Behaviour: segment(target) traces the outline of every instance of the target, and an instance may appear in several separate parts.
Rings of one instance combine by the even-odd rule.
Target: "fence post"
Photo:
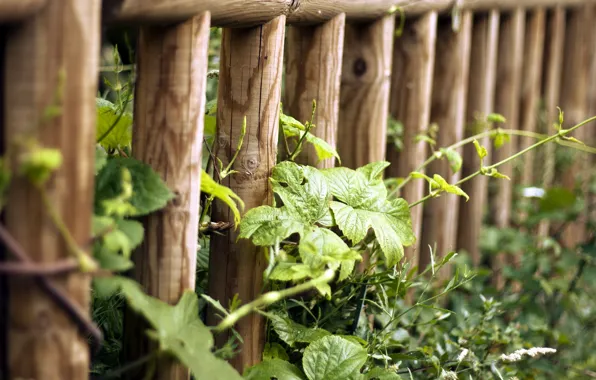
[[[341,86],[341,92],[338,139],[339,154],[343,158],[342,163],[345,167],[355,168],[376,161],[385,160],[386,138],[392,54],[395,20],[394,15],[389,15],[371,23],[346,25]]]
[[[442,38],[437,39],[433,84],[431,110],[431,122],[437,123],[439,127],[437,146],[446,147],[463,139],[464,131],[469,64],[472,24],[472,13],[467,11],[461,15],[461,23],[455,32],[450,18],[440,20],[437,35]],[[459,197],[451,194],[446,193],[424,205],[422,236],[422,250],[436,246],[434,253],[437,258],[442,257],[455,248],[458,218],[458,207]],[[460,178],[461,172],[453,173],[447,160],[434,161],[429,167],[427,173],[431,176],[438,173],[450,183],[456,182]],[[430,263],[430,256],[422,254],[420,258],[420,267],[424,268]],[[450,275],[448,270],[444,268],[437,276],[442,279],[447,279]]]
[[[588,49],[593,41],[590,31],[591,25],[594,21],[591,17],[591,7],[588,5],[569,9],[568,15],[563,58],[563,70],[561,86],[560,104],[565,116],[565,127],[570,127],[584,119],[589,109],[588,104],[588,84],[590,67]],[[587,172],[586,158],[582,152],[575,151],[573,164],[562,173],[562,185],[570,190],[575,190],[577,181],[582,180],[581,191],[586,196]],[[583,241],[586,232],[585,227],[585,220],[586,214],[584,209],[575,222],[569,223],[563,232],[562,242],[566,247],[571,248]],[[592,126],[587,126],[579,130],[576,135],[582,142],[588,135],[586,130]]]
[[[135,263],[134,276],[147,293],[171,304],[176,304],[184,291],[195,288],[196,257],[197,247],[201,154],[210,18],[208,13],[203,13],[183,23],[171,26],[141,27],[137,47],[138,77],[135,92],[135,117],[132,149],[134,157],[150,165],[162,178],[176,196],[165,208],[144,218],[145,238],[143,244],[132,254]],[[149,342],[143,337],[146,327],[140,316],[128,312],[125,319],[126,339],[125,353],[127,361],[136,360],[150,351]],[[155,378],[166,379],[189,379],[189,371],[172,359],[162,359],[157,364]],[[142,376],[142,372],[130,373],[131,378]]]
[[[323,139],[332,146],[336,147],[337,136],[341,72],[344,40],[345,14],[342,13],[324,24],[315,26],[293,26],[288,29],[286,56],[286,104],[284,104],[285,112],[301,121],[310,120],[312,112],[312,100],[316,99],[317,107],[314,122],[316,126],[312,131],[314,135]],[[309,144],[304,149],[298,162],[321,168],[327,168],[335,166],[335,158],[330,158],[319,162],[314,148]]]
[[[43,146],[61,150],[64,163],[44,187],[51,202],[78,245],[86,246],[90,240],[93,198],[95,127],[95,102],[100,34],[100,2],[96,0],[54,0],[33,17],[12,27],[5,35],[4,74],[4,151],[16,138],[34,138]],[[66,314],[37,284],[42,283],[56,288],[72,301],[83,316],[88,316],[90,279],[88,275],[76,273],[53,279],[9,278],[7,370],[11,379],[77,380],[88,378],[89,368],[88,340]],[[9,196],[5,210],[5,221],[7,229],[36,263],[51,263],[69,256],[67,246],[51,219],[38,190],[25,179],[14,178],[9,190]],[[42,123],[44,112],[58,98],[61,93],[59,114]]]
[[[522,76],[519,124],[521,130],[529,132],[536,132],[539,109],[540,87],[542,78],[543,58],[546,12],[542,7],[534,10],[528,15],[525,35],[523,65],[523,74]],[[520,184],[524,186],[530,186],[537,182],[535,169],[534,151],[529,151],[522,160],[522,168]],[[518,150],[524,149],[531,145],[536,140],[528,138],[519,138]]]
[[[429,124],[433,73],[435,61],[435,44],[437,33],[437,22],[438,16],[436,12],[430,12],[414,20],[408,21],[405,26],[402,35],[395,39],[393,55],[393,66],[391,82],[390,110],[393,117],[403,124],[403,151],[399,152],[390,140],[387,144],[387,159],[392,165],[387,168],[387,177],[406,177],[420,166],[427,159],[427,143],[423,141],[415,142],[415,138],[418,134],[423,133]],[[400,192],[400,196],[410,203],[422,198],[427,187],[423,181],[415,180],[406,184]],[[423,204],[411,209],[412,224],[415,237],[421,236]],[[406,247],[405,256],[413,267],[419,265],[420,245],[420,238],[413,247]]]
[[[217,140],[216,153],[226,167],[234,154],[241,132],[244,116],[247,120],[246,133],[241,150],[232,167],[240,172],[227,178],[222,182],[238,194],[245,203],[245,211],[273,201],[273,195],[267,180],[276,161],[284,40],[285,16],[281,16],[265,24],[254,28],[224,29],[222,37],[217,114]],[[214,235],[211,240],[209,279],[209,294],[226,306],[236,293],[242,302],[250,302],[262,291],[262,278],[267,262],[264,251],[245,240],[237,240],[237,230],[231,230],[223,235]],[[231,361],[239,371],[260,361],[265,339],[264,319],[254,312],[240,321],[235,327],[244,340],[241,353]],[[214,221],[233,222],[233,218],[227,206],[215,202],[212,217]],[[207,318],[210,325],[216,324],[218,320],[212,310]],[[225,341],[224,337],[219,337],[218,342]]]
[[[501,114],[506,118],[508,129],[517,129],[519,117],[519,98],[521,82],[525,20],[525,11],[520,8],[507,15],[502,15],[502,20],[500,28],[499,45],[497,68],[497,82],[495,100],[495,112]],[[511,181],[503,179],[496,179],[496,193],[490,202],[492,221],[496,227],[503,229],[510,226],[513,187]],[[504,279],[502,271],[508,260],[504,253],[499,253],[492,263],[492,268],[495,272],[493,276],[493,283],[499,288],[504,285]],[[493,150],[493,163],[513,155],[516,138],[512,136],[511,141],[506,143],[498,149]],[[513,165],[509,163],[499,167],[499,172],[513,178]]]
[[[466,133],[467,138],[479,132],[475,126],[475,117],[484,117],[493,111],[496,79],[496,69],[499,28],[499,13],[496,9],[486,14],[475,15],[473,27],[466,118],[468,123]],[[462,189],[471,196],[468,202],[459,201],[459,216],[457,240],[457,248],[464,250],[469,254],[475,267],[480,265],[482,259],[479,244],[481,229],[484,217],[485,205],[488,193],[488,179],[484,176],[479,176],[461,185]],[[463,148],[463,154],[462,177],[466,177],[480,168],[480,160],[474,146],[470,144]],[[490,141],[487,136],[478,142],[486,148],[489,155],[485,160],[490,161]]]

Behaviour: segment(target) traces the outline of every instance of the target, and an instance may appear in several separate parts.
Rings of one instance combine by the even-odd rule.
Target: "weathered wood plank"
[[[285,17],[281,16],[262,26],[244,29],[223,29],[217,114],[218,131],[216,153],[225,166],[231,160],[241,132],[244,117],[247,118],[246,137],[232,169],[240,171],[222,181],[244,200],[247,211],[252,208],[271,203],[274,197],[267,180],[276,161],[279,109],[282,81]],[[263,272],[268,261],[263,251],[246,240],[237,240],[238,230],[231,230],[222,235],[212,236],[209,274],[209,294],[226,306],[236,293],[242,302],[250,302],[263,291]],[[232,363],[239,371],[260,361],[265,339],[264,319],[255,313],[243,318],[235,327],[244,340],[241,353],[233,359]],[[212,217],[214,221],[233,222],[233,217],[228,207],[215,201]],[[218,320],[211,312],[207,321],[214,325]]]
[[[566,25],[565,10],[561,5],[552,11],[548,16],[547,29],[545,48],[544,55],[544,75],[542,92],[544,98],[547,118],[546,129],[541,133],[552,133],[552,125],[558,118],[558,110],[555,108],[558,106],[560,93]],[[549,188],[553,183],[555,171],[555,144],[547,144],[545,158],[541,172],[542,172],[541,183],[544,188]],[[548,236],[550,225],[549,221],[543,221],[539,224],[538,231],[539,236]]]
[[[385,156],[392,54],[395,18],[391,16],[387,16],[377,21],[366,24],[346,24],[345,41],[345,46],[350,48],[344,49],[342,74],[338,140],[338,147],[343,166],[354,168],[376,161],[384,160]]]
[[[463,139],[464,133],[466,104],[468,84],[469,65],[472,25],[472,14],[468,12],[463,12],[459,31],[453,32],[451,18],[440,19],[437,35],[436,52],[433,82],[431,110],[431,122],[438,123],[439,131],[437,142],[437,147],[446,147]],[[436,245],[435,257],[440,258],[455,249],[458,218],[459,197],[452,194],[444,193],[438,199],[433,199],[424,205],[422,235],[422,249],[425,250]],[[439,174],[450,183],[458,182],[462,172],[453,173],[447,160],[443,159],[432,163],[427,170],[427,175]],[[420,258],[421,268],[425,268],[431,260],[428,254],[422,254]],[[450,271],[446,267],[437,276],[442,279],[450,278]]]
[[[311,132],[335,147],[337,138],[341,71],[343,54],[345,14],[340,14],[331,20],[319,26],[289,27],[288,32],[286,54],[286,95],[285,112],[301,121],[310,120],[312,112],[312,101],[316,99],[317,107],[314,122],[316,126]],[[309,143],[301,153],[298,162],[322,168],[334,167],[336,159],[332,158],[319,162],[314,148]]]
[[[30,17],[41,10],[46,4],[48,0],[0,0],[0,23],[5,22],[13,22],[23,20],[28,17]]]
[[[96,113],[95,108],[96,82],[100,37],[100,2],[96,0],[62,0],[51,2],[41,11],[24,22],[13,26],[7,33],[4,60],[4,92],[9,95],[4,98],[4,137],[5,147],[17,138],[34,138],[43,146],[62,150],[63,164],[46,185],[46,190],[56,211],[62,218],[77,244],[86,247],[91,236],[91,218],[93,205],[94,157]],[[89,365],[88,337],[80,334],[71,319],[35,283],[33,278],[9,278],[10,288],[8,314],[8,376],[12,379],[77,380],[88,379]],[[51,263],[69,256],[66,242],[61,238],[37,189],[24,179],[14,178],[9,190],[9,198],[5,208],[5,223],[9,231],[35,262]],[[54,279],[52,283],[64,292],[80,308],[83,315],[88,315],[90,287],[90,276],[76,273]],[[46,108],[52,104],[58,92],[62,94],[61,115],[40,123]]]
[[[560,106],[564,113],[565,119],[564,123],[567,128],[573,126],[588,117],[588,87],[590,74],[589,49],[593,40],[591,33],[586,32],[591,30],[592,16],[592,8],[586,6],[578,9],[568,10],[567,17],[562,78],[560,100]],[[587,182],[587,158],[585,153],[576,150],[573,164],[562,173],[562,185],[568,189],[573,190],[579,186],[583,194],[587,194],[586,190]],[[586,233],[585,212],[582,212],[576,221],[568,224],[563,233],[562,239],[565,246],[571,248],[583,241]],[[587,137],[587,132],[591,125],[578,130],[575,134],[581,141]]]
[[[475,16],[472,37],[466,119],[468,123],[466,138],[480,132],[475,127],[476,118],[484,118],[493,111],[496,80],[496,69],[499,29],[499,12],[494,10],[489,13]],[[479,176],[461,185],[462,189],[472,197],[468,202],[459,201],[459,216],[457,242],[457,248],[466,251],[471,257],[473,264],[479,266],[481,259],[481,253],[479,247],[480,235],[488,192],[488,179],[484,176]],[[462,171],[462,176],[465,177],[480,169],[480,160],[474,146],[470,144],[464,147]],[[490,162],[491,145],[488,137],[478,141],[486,148],[489,155],[485,158],[485,162]]]
[[[116,22],[130,21],[148,23],[157,23],[181,21],[201,12],[210,10],[214,26],[245,27],[263,23],[281,15],[286,15],[288,24],[317,24],[326,22],[344,12],[348,22],[371,22],[384,16],[393,8],[399,7],[409,16],[421,15],[430,12],[449,13],[454,5],[454,0],[281,0],[111,0],[104,0],[104,16],[107,21]],[[462,0],[459,4],[460,10],[487,11],[494,9],[509,11],[521,5],[519,0]],[[526,8],[543,7],[553,7],[559,4],[561,0],[525,0],[523,4]],[[594,0],[566,0],[565,5],[569,7],[589,2]]]
[[[403,34],[395,39],[394,45],[392,79],[390,102],[390,111],[393,117],[404,125],[403,141],[405,149],[399,153],[390,141],[387,145],[387,160],[392,164],[387,171],[387,176],[404,178],[417,169],[426,160],[428,152],[427,143],[423,141],[415,142],[415,137],[427,129],[430,119],[431,97],[435,56],[435,44],[437,36],[437,13],[431,12],[417,19],[407,22]],[[400,196],[410,203],[414,202],[422,198],[427,187],[423,181],[415,180],[406,184],[400,191]],[[415,237],[421,237],[423,204],[411,210],[412,224]],[[414,246],[406,248],[405,257],[413,265],[418,265],[420,250],[420,238]]]
[[[205,13],[180,24],[164,27],[144,27],[140,29],[137,51],[138,78],[135,90],[135,117],[132,149],[134,157],[150,165],[162,178],[176,196],[165,208],[144,218],[145,238],[143,244],[132,254],[135,265],[133,275],[147,293],[171,304],[176,304],[184,291],[195,287],[201,156],[209,34],[209,14]],[[148,343],[141,338],[146,327],[139,316],[133,315],[126,318],[128,361],[136,360],[148,353]],[[189,379],[189,371],[169,358],[158,361],[154,379]],[[135,378],[142,376],[141,372],[131,376]]]
[[[508,129],[518,129],[521,81],[523,65],[523,59],[525,20],[525,10],[518,9],[511,14],[503,15],[500,29],[497,71],[497,82],[495,100],[495,111],[505,117]],[[491,209],[492,223],[499,228],[508,228],[510,224],[513,189],[511,181],[503,179],[495,179],[497,188],[495,196],[491,198]],[[502,269],[508,262],[512,263],[504,253],[500,253],[493,260],[492,267],[494,271],[493,280],[497,287],[502,287],[504,283]],[[516,138],[511,135],[511,141],[494,150],[493,163],[513,155],[516,144]],[[498,168],[499,172],[513,179],[513,166],[511,162]]]

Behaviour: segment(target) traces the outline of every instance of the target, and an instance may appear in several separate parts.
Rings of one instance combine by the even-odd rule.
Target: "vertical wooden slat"
[[[589,72],[590,68],[588,50],[593,37],[588,33],[594,20],[591,19],[591,6],[586,6],[570,9],[567,18],[561,88],[560,106],[565,114],[565,127],[570,127],[580,122],[587,117],[588,107],[587,101]],[[577,184],[581,182],[582,193],[586,194],[586,157],[584,153],[577,151],[574,155],[574,163],[562,173],[563,186],[571,190],[575,189]],[[568,224],[563,233],[562,241],[565,246],[570,248],[575,246],[583,240],[585,235],[585,214],[583,211],[576,221]],[[576,137],[583,141],[588,136],[586,131],[592,126],[588,126],[576,131]]]
[[[475,16],[473,29],[467,102],[467,118],[468,126],[466,135],[470,136],[480,132],[474,129],[476,117],[483,118],[493,111],[496,79],[496,68],[499,30],[499,12],[494,10],[489,13]],[[459,201],[459,216],[457,242],[457,248],[464,250],[469,254],[475,266],[480,265],[481,255],[479,248],[479,242],[488,190],[487,185],[488,181],[485,176],[479,176],[462,185],[462,189],[472,197],[468,202]],[[464,147],[462,171],[462,176],[465,177],[480,169],[480,160],[474,146],[470,144]],[[478,141],[487,149],[488,155],[485,162],[490,162],[490,142],[488,137]]]
[[[525,20],[525,10],[518,9],[507,15],[502,15],[502,21],[500,29],[497,71],[497,80],[495,100],[495,112],[503,115],[507,121],[507,127],[511,129],[517,129],[519,117],[519,99],[523,61],[523,51]],[[491,200],[491,214],[494,225],[499,228],[509,228],[510,222],[512,199],[512,182],[505,179],[496,179],[496,194]],[[502,287],[504,283],[502,270],[507,261],[505,253],[500,253],[493,259],[492,268],[495,272],[493,276],[493,281],[498,287]],[[514,152],[516,139],[511,135],[511,141],[494,150],[493,163],[511,156]],[[498,168],[499,172],[513,178],[513,165],[509,163]]]
[[[546,130],[541,132],[545,133],[553,133],[552,125],[557,119],[558,112],[556,108],[559,101],[563,55],[565,36],[566,22],[565,11],[563,7],[559,6],[553,10],[548,19],[547,35],[545,39],[545,53],[543,93],[547,117]],[[553,183],[555,167],[555,144],[549,144],[545,147],[546,151],[541,180],[543,188],[549,188]],[[538,228],[538,232],[539,236],[547,236],[549,232],[550,224],[547,220],[541,222]]]
[[[390,111],[393,117],[404,125],[403,141],[405,149],[401,152],[397,152],[393,144],[389,142],[387,146],[387,160],[392,164],[387,171],[387,175],[391,177],[406,177],[423,163],[427,157],[427,143],[422,141],[416,143],[414,138],[429,126],[433,69],[435,61],[435,46],[437,27],[437,12],[430,12],[415,20],[407,22],[401,36],[396,38],[394,44],[392,79],[390,102]],[[426,187],[424,182],[416,180],[405,185],[401,191],[400,196],[411,203],[422,198]],[[422,218],[422,205],[411,210],[412,224],[415,237],[421,236]],[[420,238],[414,246],[406,248],[405,257],[412,265],[419,265]]]
[[[377,21],[365,24],[346,24],[342,74],[341,79],[341,94],[338,139],[338,149],[344,166],[354,168],[376,161],[385,160],[386,139],[392,55],[395,20],[394,16],[386,16]]]
[[[317,107],[314,122],[317,127],[310,131],[316,136],[321,138],[336,148],[338,121],[340,81],[343,53],[345,18],[345,14],[340,14],[324,24],[315,26],[297,26],[288,28],[286,55],[286,97],[285,112],[301,121],[310,120],[312,112],[312,101],[316,99]],[[320,162],[313,147],[308,143],[298,160],[302,163],[322,168],[328,168],[335,166],[335,158],[326,159]]]
[[[472,24],[472,15],[469,11],[462,14],[461,23],[458,30],[454,32],[450,17],[440,20],[437,33],[436,52],[433,82],[431,110],[431,122],[437,123],[439,127],[437,143],[438,147],[445,147],[463,139],[464,131],[469,65]],[[422,250],[427,252],[428,246],[436,247],[435,254],[437,258],[442,257],[455,248],[458,218],[458,203],[460,199],[456,195],[444,193],[439,198],[430,200],[424,207],[424,216],[422,232]],[[450,183],[457,182],[460,178],[461,172],[453,173],[447,160],[434,161],[428,168],[427,175],[439,174]],[[420,258],[420,268],[426,267],[430,261],[430,255],[422,254]],[[449,278],[449,270],[444,269],[439,274],[439,278]]]
[[[545,32],[546,10],[539,8],[528,13],[525,36],[522,80],[521,89],[520,118],[519,125],[521,130],[529,132],[536,132],[539,110],[540,87],[542,78],[543,56]],[[536,183],[538,179],[534,169],[534,151],[530,151],[523,158],[523,166],[520,180],[520,184],[524,186],[530,186]],[[522,150],[533,144],[535,140],[528,138],[519,138],[518,150]]]
[[[62,150],[63,164],[45,186],[53,204],[77,243],[84,247],[90,239],[94,173],[95,102],[100,34],[100,2],[96,0],[56,0],[51,2],[33,18],[15,26],[8,33],[4,61],[4,118],[4,141],[6,146],[17,137],[29,137],[38,140],[41,145]],[[30,278],[10,278],[10,299],[8,321],[8,376],[12,379],[76,380],[88,378],[89,366],[88,341],[67,316]],[[9,190],[9,197],[5,210],[5,220],[7,228],[35,262],[50,263],[69,256],[66,244],[53,224],[37,189],[26,180],[15,178]],[[74,303],[87,313],[89,306],[90,277],[82,274],[73,274],[57,278],[52,282],[67,294]],[[55,99],[56,93],[63,93],[61,114],[44,123],[40,123],[45,110]]]
[[[232,168],[240,172],[222,181],[244,200],[246,207],[245,211],[258,206],[271,203],[273,198],[268,179],[275,164],[278,132],[279,105],[281,93],[285,17],[281,16],[260,27],[237,29],[224,29],[222,39],[217,118],[217,154],[226,166],[233,155],[241,132],[243,117],[247,117],[247,128],[244,143]],[[237,241],[238,230],[230,230],[224,236],[214,235],[211,242],[209,294],[225,306],[237,293],[242,302],[249,302],[262,292],[262,279],[267,260],[263,250],[256,247],[246,240]],[[244,340],[241,353],[233,359],[233,365],[241,371],[245,367],[260,361],[265,338],[264,323],[262,316],[255,313],[241,320],[235,327]],[[212,216],[213,221],[234,222],[229,208],[216,202]],[[216,318],[211,312],[209,324],[218,323]]]
[[[210,16],[206,13],[178,25],[163,27],[141,27],[137,48],[138,76],[135,92],[135,118],[133,136],[133,156],[151,166],[162,178],[176,196],[165,208],[144,218],[145,240],[132,256],[135,263],[134,276],[147,293],[171,304],[175,304],[186,289],[194,289],[195,282],[202,138],[207,66]],[[135,360],[149,352],[148,344],[141,337],[146,326],[135,316],[128,315],[126,319],[128,360]],[[189,379],[189,371],[169,358],[158,362],[154,379]]]

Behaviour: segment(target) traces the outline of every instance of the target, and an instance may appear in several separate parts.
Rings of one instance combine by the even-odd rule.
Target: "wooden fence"
[[[89,241],[93,197],[95,102],[101,23],[139,24],[133,155],[154,167],[177,196],[164,210],[143,220],[150,237],[135,254],[135,276],[150,294],[174,304],[185,289],[194,288],[198,224],[200,167],[209,34],[209,26],[223,26],[217,117],[218,131],[216,150],[224,165],[230,160],[246,115],[248,132],[234,169],[241,172],[224,180],[251,209],[273,200],[267,179],[276,158],[279,106],[282,99],[288,113],[303,121],[310,117],[312,98],[318,101],[315,133],[337,147],[345,165],[352,167],[387,158],[392,164],[387,175],[403,177],[418,167],[430,153],[427,144],[413,140],[432,123],[439,124],[438,146],[448,146],[472,133],[468,127],[476,116],[495,112],[506,116],[508,128],[535,131],[538,127],[538,104],[543,98],[549,122],[555,120],[559,104],[564,109],[568,125],[585,118],[595,110],[596,36],[593,0],[103,0],[51,0],[0,0],[1,103],[0,112],[4,143],[21,134],[36,136],[43,145],[62,149],[65,161],[52,183],[50,196],[79,245]],[[42,287],[76,302],[84,316],[89,306],[89,275],[75,274],[53,279],[35,278],[40,286],[31,286],[30,279],[8,278],[1,317],[7,326],[0,368],[8,368],[12,378],[54,380],[87,378],[89,362],[87,340]],[[543,183],[542,174],[532,170],[527,157],[520,177],[515,179],[511,164],[500,170],[516,181],[499,181],[494,195],[488,198],[487,177],[480,177],[463,185],[472,198],[467,203],[454,196],[444,196],[411,209],[418,245],[407,250],[407,260],[427,264],[427,246],[436,244],[437,255],[456,249],[468,252],[476,264],[481,263],[478,242],[485,213],[495,226],[510,226],[513,182],[524,184]],[[225,304],[235,294],[247,302],[261,291],[265,260],[260,251],[245,241],[236,242],[236,231],[212,238],[209,294]],[[5,227],[35,262],[52,263],[66,255],[65,243],[57,237],[39,196],[29,184],[19,180],[12,185],[4,217]],[[264,321],[256,314],[239,321],[237,328],[244,340],[243,352],[233,360],[237,369],[259,362],[264,342]],[[459,150],[465,158],[462,173],[453,174],[445,161],[438,161],[427,169],[454,182],[478,169],[479,163],[472,145]],[[36,123],[53,95],[63,74],[63,113],[42,128]],[[403,122],[405,148],[399,153],[387,140],[387,115]],[[172,363],[159,363],[159,379],[188,378],[188,373]],[[406,184],[401,195],[410,202],[422,198],[426,187],[420,180]],[[492,153],[493,161],[507,156],[528,142],[520,139]],[[579,223],[567,231],[566,241],[571,244],[585,234]],[[214,220],[233,222],[229,209],[214,207]],[[567,186],[573,186],[573,174],[587,163],[579,160],[563,179]],[[401,14],[388,13],[393,6],[405,12],[405,25],[396,36]],[[327,167],[336,164],[331,159],[318,164],[311,153],[304,162]],[[501,254],[491,266],[498,270],[507,260]],[[285,60],[286,86],[281,94]],[[143,346],[129,348],[137,355]],[[585,129],[578,137],[589,138]]]

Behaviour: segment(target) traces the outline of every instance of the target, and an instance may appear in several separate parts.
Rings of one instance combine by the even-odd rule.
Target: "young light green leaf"
[[[287,316],[280,314],[266,313],[265,315],[271,322],[273,328],[281,340],[290,346],[292,346],[296,343],[311,343],[326,336],[332,335],[329,331],[319,328],[309,328],[293,321]]]
[[[315,268],[319,267],[323,264],[335,263],[335,268],[340,266],[342,261],[347,260],[361,260],[361,256],[356,251],[352,251],[340,237],[330,230],[315,227],[306,233],[301,240],[299,244],[299,252],[303,263]]]
[[[320,283],[316,285],[315,286],[315,287],[321,295],[328,299],[330,299],[332,292],[330,285],[326,283]]]
[[[459,171],[461,168],[463,161],[462,157],[461,156],[456,150],[449,148],[450,149],[442,148],[440,150],[447,159],[449,161],[450,165],[451,168],[454,173]]]
[[[244,203],[241,198],[236,195],[231,189],[216,182],[203,170],[201,172],[201,192],[204,193],[209,194],[221,200],[231,209],[234,216],[235,227],[240,223],[241,216],[237,204],[243,209],[244,207]]]
[[[432,185],[435,186],[439,189],[443,191],[464,197],[467,201],[469,200],[469,196],[460,188],[459,187],[454,185],[450,185],[444,178],[437,174],[436,173],[433,177],[434,182],[436,183]]]
[[[293,124],[286,124],[282,121],[281,125],[283,129],[284,135],[287,137],[296,137],[300,139],[304,136],[304,138],[307,142],[313,145],[316,153],[319,160],[329,159],[330,158],[335,157],[341,165],[341,160],[337,150],[324,140],[300,128],[295,127]],[[304,135],[306,132],[306,137]]]
[[[305,227],[303,222],[297,219],[290,213],[286,207],[276,208],[269,206],[262,206],[249,210],[241,220],[239,237],[253,240],[253,244],[260,246],[272,246],[293,234],[297,233],[302,235]]]
[[[494,140],[494,145],[497,149],[504,145],[506,143],[510,141],[510,135],[502,132],[501,130],[497,130],[497,133],[492,137]]]
[[[473,143],[476,149],[478,156],[481,160],[485,158],[488,154],[486,148],[480,145],[477,140],[474,139]]]
[[[506,123],[506,119],[503,115],[495,113],[489,113],[487,116],[486,120],[489,122],[494,123]]]
[[[197,295],[192,291],[186,291],[176,305],[172,306],[162,301],[147,295],[141,290],[139,285],[132,280],[122,279],[120,286],[123,294],[131,308],[144,316],[154,329],[147,332],[148,336],[157,342],[160,351],[171,354],[190,369],[195,378],[202,379],[225,380],[239,380],[243,378],[225,361],[216,357],[212,352],[214,341],[210,331],[201,321],[198,314],[199,306]]]
[[[381,181],[382,180],[384,170],[391,164],[386,161],[379,161],[377,162],[370,163],[362,167],[356,169],[357,172],[364,174],[368,181],[371,182]]]
[[[367,351],[360,346],[338,336],[326,336],[312,343],[305,349],[302,363],[306,375],[309,380],[344,380],[357,373],[367,360]]]
[[[34,147],[29,151],[21,155],[18,169],[20,174],[24,176],[32,183],[39,186],[45,183],[54,172],[62,165],[63,159],[61,152],[57,149]]]
[[[284,360],[278,359],[269,359],[249,368],[244,373],[244,378],[248,380],[269,380],[273,379],[286,380],[305,380],[304,376],[298,367]]]
[[[96,134],[97,139],[104,137],[99,144],[106,149],[116,149],[126,147],[130,145],[132,140],[132,126],[133,120],[132,115],[128,112],[123,112],[118,109],[116,105],[105,99],[100,98],[96,98],[97,121]]]
[[[490,170],[486,172],[486,175],[491,177],[501,179],[505,179],[510,180],[510,179],[507,175],[501,174],[503,173],[498,172],[498,170],[493,168],[493,169]]]
[[[103,201],[118,197],[122,193],[123,187],[123,168],[127,169],[130,173],[133,192],[130,201],[135,210],[132,215],[137,216],[142,216],[162,208],[175,196],[167,187],[161,178],[155,173],[151,167],[139,161],[132,158],[126,158],[116,157],[109,159],[107,163],[97,176],[95,189],[96,189],[95,205],[96,213],[101,214],[104,212]]]

